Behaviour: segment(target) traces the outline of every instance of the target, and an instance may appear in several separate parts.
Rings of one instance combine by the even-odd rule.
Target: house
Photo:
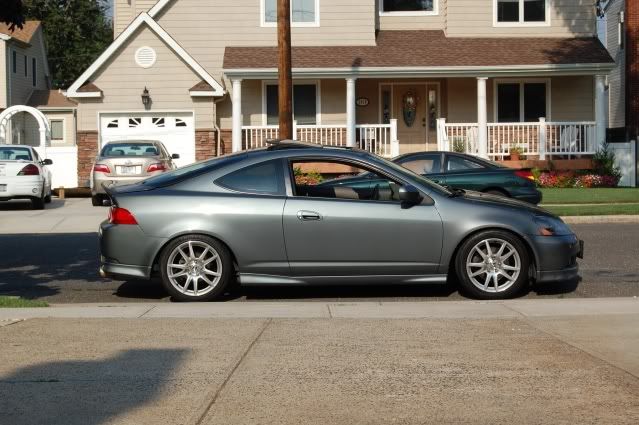
[[[21,144],[39,147],[40,154],[54,160],[53,170],[55,186],[77,186],[77,171],[70,169],[66,162],[70,162],[75,166],[74,161],[65,161],[69,157],[77,157],[75,138],[76,134],[75,113],[77,105],[60,91],[51,89],[50,75],[42,25],[39,21],[27,21],[22,28],[11,29],[5,24],[0,24],[0,112],[4,112],[0,121],[0,143]],[[40,124],[37,119],[42,116],[48,128],[44,144],[40,135]],[[37,117],[27,110],[35,107]]]
[[[461,149],[498,160],[507,159],[510,149],[518,147],[533,159],[584,157],[597,151],[604,141],[606,125],[605,81],[615,62],[596,37],[596,18],[592,0],[371,0],[292,0],[292,24],[295,132],[297,139],[335,145],[358,146],[386,156],[420,150]],[[160,139],[186,163],[223,153],[263,146],[266,140],[278,136],[276,22],[276,0],[201,1],[197,0],[114,0],[115,41],[68,90],[67,96],[78,103],[78,141],[80,184],[87,183],[91,162],[102,142],[125,137]]]

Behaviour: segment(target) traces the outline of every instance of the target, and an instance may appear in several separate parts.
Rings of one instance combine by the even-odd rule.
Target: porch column
[[[606,79],[605,75],[595,75],[595,119],[596,123],[595,130],[595,149],[598,150],[602,148],[606,141],[606,130],[607,124],[605,90],[605,83]]]
[[[234,79],[232,82],[232,152],[238,152],[242,150],[242,79]]]
[[[488,136],[487,113],[487,77],[477,77],[477,90],[478,112],[478,153],[480,157],[488,158]]]
[[[346,94],[346,115],[347,113],[346,124],[347,128],[346,133],[347,138],[346,143],[348,147],[355,147],[356,143],[356,78],[346,78],[347,93]]]

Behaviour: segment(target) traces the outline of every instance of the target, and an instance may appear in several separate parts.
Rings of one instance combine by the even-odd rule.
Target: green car
[[[402,155],[392,160],[394,162],[441,185],[461,189],[503,196],[527,202],[535,205],[540,203],[542,199],[542,194],[536,187],[532,173],[528,170],[511,169],[495,162],[464,154],[448,152],[420,152]],[[371,190],[376,185],[366,173],[358,176],[345,178],[332,181],[332,185],[338,185],[352,187],[360,187],[371,186]],[[386,188],[378,188],[379,191]]]

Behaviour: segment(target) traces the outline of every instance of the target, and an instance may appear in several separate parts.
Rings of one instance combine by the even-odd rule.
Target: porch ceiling
[[[379,31],[376,46],[336,46],[292,47],[292,62],[294,73],[301,75],[310,74],[325,75],[336,74],[387,75],[392,74],[409,76],[434,74],[443,75],[499,75],[524,72],[608,73],[615,62],[597,38],[521,38],[517,37],[483,38],[468,38],[446,37],[443,31]],[[230,76],[268,75],[277,68],[277,47],[226,47],[224,61],[224,72]]]

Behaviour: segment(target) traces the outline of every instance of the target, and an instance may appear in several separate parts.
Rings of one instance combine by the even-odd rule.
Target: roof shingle
[[[64,96],[65,95],[58,90],[34,90],[27,104],[29,106],[37,108],[43,107],[58,108],[72,108],[77,107],[77,104]]]
[[[443,31],[419,30],[415,31],[379,31],[376,46],[338,46],[292,47],[292,68],[352,68],[375,67],[430,67],[541,65],[615,63],[604,47],[597,38],[524,38],[516,37],[480,38],[446,37]],[[277,68],[277,47],[226,47],[224,59],[224,69]]]
[[[7,35],[16,39],[24,43],[29,44],[33,36],[42,23],[39,21],[31,20],[33,21],[26,21],[21,29],[17,27],[12,31],[9,29],[9,25],[5,23],[0,23],[0,33]]]

